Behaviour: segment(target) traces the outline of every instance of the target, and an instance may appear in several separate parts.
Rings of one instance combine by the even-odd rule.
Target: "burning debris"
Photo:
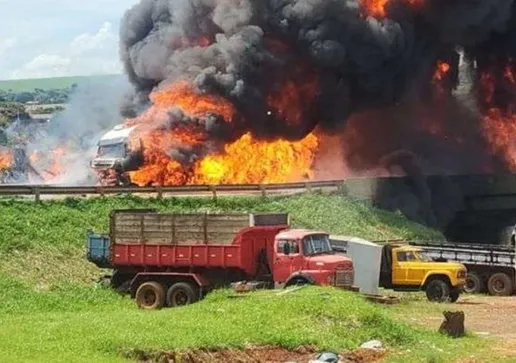
[[[52,131],[72,144],[66,152],[57,156],[63,174],[75,173],[86,163],[70,163],[71,153],[83,159],[92,151],[90,141],[99,140],[91,165],[103,184],[167,185],[282,182],[361,175],[409,175],[414,177],[418,208],[434,208],[440,198],[425,182],[426,174],[492,173],[516,170],[516,149],[511,140],[516,121],[512,105],[516,94],[515,54],[516,14],[514,0],[496,0],[483,2],[431,0],[142,0],[126,12],[122,21],[120,54],[132,89],[121,107],[122,119],[104,110],[110,122],[90,122],[88,112],[73,113],[73,97],[64,117],[81,120],[70,133],[65,126]],[[434,211],[421,218],[440,224],[442,213]],[[51,151],[63,147],[61,142],[52,144]],[[402,153],[415,156],[409,162]],[[121,125],[101,136],[117,123]],[[38,169],[51,170],[50,165]],[[117,107],[112,99],[111,108]]]
[[[238,183],[281,182],[315,178],[324,135],[339,135],[343,169],[354,172],[383,169],[382,157],[404,149],[419,156],[423,173],[496,172],[516,167],[509,155],[516,150],[509,140],[514,123],[512,109],[493,107],[500,89],[505,90],[503,100],[516,88],[511,66],[511,34],[514,30],[513,0],[483,2],[426,0],[364,0],[360,1],[304,0],[187,0],[183,1],[143,0],[124,14],[121,30],[121,56],[134,92],[129,102],[123,106],[126,127],[133,127],[138,142],[126,140],[136,145],[144,157],[129,168],[118,165],[119,174],[126,173],[137,185],[166,185],[204,183]],[[481,109],[481,114],[460,102],[460,59],[481,91],[469,95],[492,105]],[[497,57],[495,63],[485,54]]]

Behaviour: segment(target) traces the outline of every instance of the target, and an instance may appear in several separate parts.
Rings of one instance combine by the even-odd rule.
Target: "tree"
[[[1,127],[5,127],[19,117],[21,119],[30,119],[29,113],[28,115],[23,104],[12,102],[5,102],[0,104],[0,119]]]

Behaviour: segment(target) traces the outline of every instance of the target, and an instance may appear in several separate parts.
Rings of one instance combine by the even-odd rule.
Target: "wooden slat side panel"
[[[244,228],[249,227],[250,218],[248,214],[160,214],[156,213],[132,214],[115,214],[113,230],[113,238],[116,243],[137,244],[141,243],[154,244],[175,244],[180,245],[197,244],[219,244],[230,245],[237,233]]]

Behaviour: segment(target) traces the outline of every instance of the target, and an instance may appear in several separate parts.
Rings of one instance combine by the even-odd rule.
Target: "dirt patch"
[[[134,359],[140,362],[151,363],[220,363],[224,362],[245,363],[280,363],[289,362],[305,363],[316,359],[318,352],[316,348],[312,346],[301,346],[291,351],[283,348],[271,346],[250,346],[244,349],[199,349],[184,351],[148,352],[138,350],[134,350],[124,353],[124,358]],[[342,352],[339,356],[339,363],[371,363],[378,362],[384,357],[385,353],[381,351],[377,351],[369,349],[359,349],[353,352]]]
[[[484,296],[466,296],[454,304],[449,304],[443,305],[443,310],[463,311],[465,314],[465,319],[464,323],[467,331],[471,332],[480,337],[493,340],[492,353],[498,359],[514,359],[516,356],[516,296],[506,297]],[[426,327],[433,327],[436,331],[443,320],[442,312],[426,316],[419,321]],[[467,362],[475,362],[470,360],[464,360],[460,363]]]
[[[516,297],[472,296],[473,297],[466,296],[454,304],[443,306],[443,310],[464,311],[465,315],[465,325],[467,330],[476,333],[481,336],[508,337],[506,336],[516,337]],[[433,317],[429,317],[424,320],[431,322],[437,329],[443,318],[442,313]]]

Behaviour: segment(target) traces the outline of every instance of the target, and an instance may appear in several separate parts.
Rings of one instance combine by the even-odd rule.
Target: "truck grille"
[[[352,286],[354,282],[354,274],[352,270],[350,271],[339,271],[339,269],[336,273],[335,286],[340,287],[348,286]]]

